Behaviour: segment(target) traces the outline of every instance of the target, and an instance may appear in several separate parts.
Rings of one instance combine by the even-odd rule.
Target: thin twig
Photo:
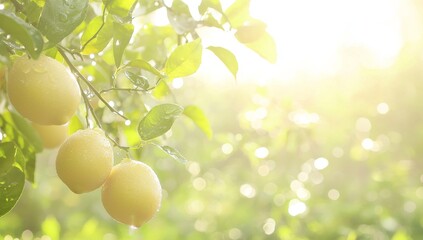
[[[91,108],[91,106],[89,102],[89,100],[84,92],[84,91],[79,81],[79,78],[78,80],[78,84],[81,94],[83,97],[86,110],[86,124],[88,128],[90,124],[89,123],[89,112]]]
[[[116,87],[112,88],[106,89],[100,91],[100,95],[101,94],[111,91],[119,91],[136,92],[147,92],[148,90],[136,88],[114,88]]]
[[[57,44],[57,47],[61,48],[61,49],[66,51],[67,52],[71,54],[74,60],[77,60],[75,56],[75,55],[79,57],[82,62],[84,60],[83,57],[80,52],[77,52],[79,51],[69,49],[59,44]]]
[[[125,116],[111,106],[110,105],[101,95],[96,89],[80,72],[71,62],[64,52],[61,48],[58,48],[58,50],[71,69],[71,71],[77,75],[89,88],[105,105],[109,110],[123,118],[123,119],[128,120]]]
[[[122,117],[127,120],[128,119],[118,112],[107,103],[107,101],[102,98],[100,94],[90,83],[78,70],[70,61],[63,50],[64,49],[58,48],[59,53],[60,53],[67,63],[68,65],[71,69],[73,73],[77,74],[78,78],[83,81],[88,86],[90,90],[94,92],[97,97],[101,100],[102,100],[105,105],[109,107],[112,111],[118,114]],[[89,109],[86,109],[87,113],[86,120],[87,118],[87,127],[89,127],[88,116],[88,112],[91,112],[91,114],[98,127],[102,129],[102,125],[89,101],[89,100],[82,88],[80,83],[78,80],[78,84],[80,88],[85,104],[85,106]],[[120,145],[116,140],[111,137],[105,132],[105,136],[116,146],[121,149],[127,151],[131,148],[129,147]]]

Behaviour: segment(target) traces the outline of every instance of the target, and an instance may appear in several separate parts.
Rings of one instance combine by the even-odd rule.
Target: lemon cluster
[[[158,178],[154,171],[147,165],[138,161],[126,159],[113,167],[113,150],[112,146],[102,130],[98,129],[87,129],[77,131],[64,142],[59,149],[56,161],[56,168],[59,178],[68,186],[71,191],[78,194],[92,191],[102,186],[102,202],[105,209],[112,217],[118,221],[132,226],[139,227],[153,217],[160,207],[162,192],[161,186]]]
[[[138,227],[152,218],[160,207],[162,195],[161,185],[155,172],[147,165],[138,161],[126,159],[113,167],[114,158],[113,147],[103,131],[99,129],[90,129],[80,130],[68,137],[66,124],[76,112],[80,103],[81,93],[77,82],[73,75],[69,73],[65,66],[54,59],[43,55],[37,59],[30,59],[27,55],[16,60],[8,75],[7,88],[10,101],[16,110],[23,116],[32,122],[32,126],[39,134],[46,148],[60,147],[56,159],[56,169],[58,176],[72,192],[79,194],[90,192],[102,186],[101,196],[104,208],[113,218],[122,223]]]

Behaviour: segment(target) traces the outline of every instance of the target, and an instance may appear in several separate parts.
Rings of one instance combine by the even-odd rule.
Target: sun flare
[[[401,29],[400,0],[380,0],[368,1],[364,0],[350,1],[327,0],[317,1],[306,0],[290,1],[285,0],[279,1],[266,0],[262,1],[253,0],[251,4],[251,12],[252,16],[262,20],[268,25],[267,29],[274,38],[277,44],[278,61],[276,67],[281,75],[285,77],[293,77],[300,72],[321,75],[335,73],[343,68],[347,64],[359,64],[366,67],[375,68],[387,68],[393,63],[403,44]]]

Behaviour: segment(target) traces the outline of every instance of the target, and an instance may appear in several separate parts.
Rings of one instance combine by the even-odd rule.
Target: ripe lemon
[[[69,121],[77,109],[80,102],[81,94],[77,83],[75,79],[67,70],[64,65],[49,57],[45,56],[41,56],[36,60],[27,58],[29,56],[24,56],[16,60],[10,71],[7,85],[9,97],[11,102],[18,112],[25,117],[33,122],[43,125],[62,125]]]
[[[151,219],[160,207],[162,192],[161,186],[158,178],[154,171],[147,165],[141,162],[127,159],[118,165],[114,166],[110,174],[102,188],[102,202],[105,209],[113,218],[122,223],[133,226],[139,227],[144,223]]]
[[[75,193],[82,193],[89,192],[101,186],[109,175],[113,165],[113,149],[109,141],[101,130],[85,129],[87,130],[80,130],[72,135],[63,143],[59,149],[56,161],[56,168],[59,178]]]
[[[33,128],[37,131],[42,140],[44,148],[54,148],[60,146],[66,139],[68,135],[68,126],[66,125],[41,125],[34,123],[32,123]]]

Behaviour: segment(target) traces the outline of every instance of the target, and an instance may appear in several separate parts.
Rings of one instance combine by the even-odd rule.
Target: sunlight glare
[[[376,0],[372,1],[360,0],[353,1],[345,0],[329,0],[315,1],[307,0],[289,1],[285,0],[277,1],[265,0],[261,1],[253,0],[250,8],[252,16],[262,20],[268,25],[267,29],[276,41],[278,53],[278,62],[274,69],[281,69],[279,74],[285,77],[292,77],[301,72],[324,75],[335,73],[350,65],[359,64],[373,68],[386,68],[392,64],[399,52],[403,44],[401,29],[400,7],[401,3],[399,0]]]

